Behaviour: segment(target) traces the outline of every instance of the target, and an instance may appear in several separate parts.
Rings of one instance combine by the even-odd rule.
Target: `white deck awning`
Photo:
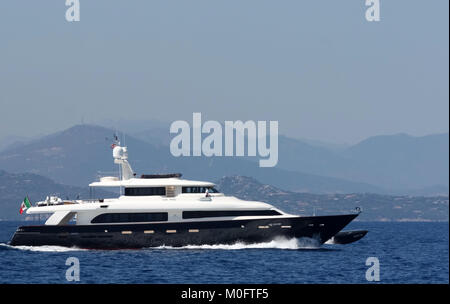
[[[178,186],[185,186],[208,187],[212,187],[216,184],[213,183],[200,181],[187,180],[176,178],[154,178],[150,179],[136,178],[125,180],[108,180],[96,182],[89,184],[90,187],[155,187]]]

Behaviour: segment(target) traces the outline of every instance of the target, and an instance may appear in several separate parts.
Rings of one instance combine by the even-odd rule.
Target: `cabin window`
[[[165,196],[166,194],[166,188],[164,187],[127,187],[129,188],[125,188],[125,196]]]
[[[188,187],[182,187],[182,193],[205,193],[207,189],[209,193],[219,193],[219,191],[213,187],[204,187],[190,186]]]
[[[168,221],[168,213],[160,212],[161,213],[154,212],[156,213],[107,213],[101,214],[92,219],[90,223],[113,223],[134,222],[149,222]]]
[[[183,211],[182,215],[183,219],[197,218],[210,217],[219,217],[240,216],[268,216],[281,215],[280,213],[274,210],[226,210],[222,211]]]

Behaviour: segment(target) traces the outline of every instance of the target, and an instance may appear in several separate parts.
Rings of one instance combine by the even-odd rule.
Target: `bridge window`
[[[202,187],[194,186],[190,186],[188,187],[182,187],[182,193],[205,193],[207,189],[209,193],[219,193],[219,191],[213,187]]]
[[[125,195],[128,196],[165,196],[166,194],[166,188],[164,187],[127,187],[129,188],[125,188]]]

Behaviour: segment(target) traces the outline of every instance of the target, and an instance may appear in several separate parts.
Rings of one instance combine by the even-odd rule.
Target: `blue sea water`
[[[280,240],[269,243],[250,245],[189,246],[182,248],[164,248],[133,250],[85,250],[70,248],[46,246],[38,247],[10,247],[7,243],[20,222],[0,222],[0,283],[74,283],[66,281],[66,258],[75,257],[80,261],[80,283],[372,283],[366,280],[366,261],[368,257],[377,257],[380,263],[380,283],[449,283],[449,223],[419,223],[355,222],[349,225],[346,229],[366,229],[370,231],[366,237],[356,243],[344,245],[325,245],[319,248],[312,248],[307,244],[294,240]]]

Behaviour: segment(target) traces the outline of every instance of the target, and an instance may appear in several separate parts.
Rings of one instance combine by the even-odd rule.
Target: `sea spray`
[[[84,251],[88,249],[83,249],[75,247],[54,246],[49,245],[39,246],[12,246],[4,243],[0,243],[0,248],[4,249],[19,250],[27,251],[40,252],[61,252],[80,251]]]
[[[237,242],[233,244],[226,244],[204,245],[190,245],[179,247],[163,246],[148,248],[146,249],[157,249],[198,250],[231,250],[254,249],[285,249],[289,250],[308,249],[317,249],[320,247],[320,243],[316,239],[308,238],[302,238],[298,239],[294,238],[289,239],[283,238],[277,238],[269,242],[247,244],[242,242]]]
[[[311,249],[317,249],[321,246],[318,240],[311,238],[294,238],[288,239],[280,237],[269,242],[255,243],[249,244],[241,242],[237,242],[232,244],[198,245],[188,245],[180,247],[167,246],[149,247],[144,249],[165,249],[188,250],[231,250],[254,249],[281,249],[288,250]],[[42,246],[12,246],[4,243],[0,243],[0,248],[39,252],[59,252],[82,251],[90,250],[75,247],[53,246],[48,245]]]

